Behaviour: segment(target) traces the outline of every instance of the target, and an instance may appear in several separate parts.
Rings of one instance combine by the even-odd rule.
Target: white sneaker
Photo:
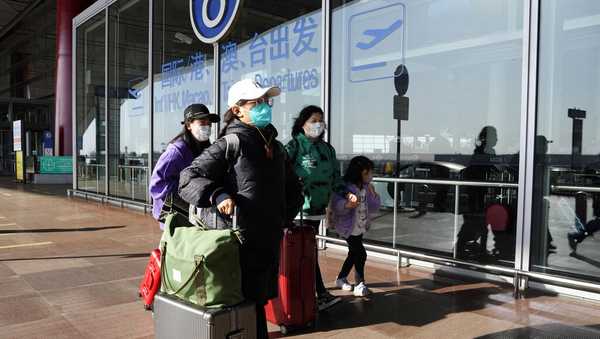
[[[365,282],[362,282],[360,283],[354,287],[354,291],[353,292],[354,296],[360,297],[368,295],[370,293],[367,287],[364,283]]]
[[[352,289],[352,285],[348,282],[346,278],[342,278],[344,279],[337,279],[335,283],[338,288],[340,288],[345,291],[351,291]]]

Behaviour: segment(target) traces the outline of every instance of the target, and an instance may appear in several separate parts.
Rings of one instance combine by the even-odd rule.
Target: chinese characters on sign
[[[262,34],[255,33],[248,46],[249,54],[249,60],[240,60],[238,50],[238,45],[232,41],[221,44],[222,59],[221,64],[221,71],[225,74],[231,71],[239,71],[247,65],[251,68],[258,66],[265,65],[268,60],[272,62],[282,59],[286,60],[290,58],[290,46],[294,57],[301,57],[306,53],[318,53],[318,49],[315,45],[315,37],[318,25],[314,17],[310,16],[300,18],[290,25],[280,26],[266,33]],[[295,38],[292,45],[290,43],[290,36]]]
[[[190,104],[198,102],[202,102],[210,105],[212,96],[207,89],[211,86],[210,73],[211,64],[207,64],[207,56],[205,53],[198,51],[184,58],[175,59],[161,65],[161,76],[154,102],[154,110],[157,112],[164,112],[181,111]]]
[[[220,71],[223,77],[233,77],[231,81],[223,79],[221,83],[225,91],[238,75],[253,73],[255,80],[265,85],[277,85],[285,91],[294,91],[318,88],[320,73],[315,64],[320,64],[319,43],[319,13],[301,17],[296,20],[260,34],[256,32],[247,42],[221,41],[220,46]],[[209,70],[212,70],[213,60],[208,59],[206,53],[195,52],[188,56],[171,60],[161,65],[161,76],[154,102],[154,109],[158,112],[167,112],[180,111],[193,102],[202,102],[210,105],[212,101],[212,86]],[[268,72],[268,68],[277,69],[277,73]],[[296,57],[298,62],[289,62]],[[297,69],[289,69],[295,65]]]
[[[220,44],[222,78],[220,82],[224,93],[240,77],[252,77],[256,81],[266,86],[278,86],[285,92],[317,89],[320,84],[320,73],[319,69],[320,61],[320,35],[319,24],[320,12],[301,17],[262,33],[256,33],[247,41],[238,44],[232,41],[224,42]]]
[[[162,65],[161,69],[162,73],[161,88],[167,88],[180,86],[188,81],[200,81],[204,79],[206,73],[207,76],[209,71],[205,66],[206,60],[206,55],[201,52],[196,52],[188,57],[187,60],[181,59],[177,59],[169,62]],[[187,75],[184,69],[187,65]]]

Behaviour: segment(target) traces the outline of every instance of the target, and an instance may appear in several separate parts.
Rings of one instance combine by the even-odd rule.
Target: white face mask
[[[211,128],[210,124],[205,126],[193,126],[191,130],[192,134],[197,140],[201,142],[209,140],[211,133]]]
[[[321,122],[317,122],[319,123],[309,123],[307,127],[309,127],[305,131],[308,137],[317,138],[321,136],[321,134],[323,134],[325,128],[325,124]]]

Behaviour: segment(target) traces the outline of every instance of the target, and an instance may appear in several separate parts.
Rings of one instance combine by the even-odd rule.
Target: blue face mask
[[[252,124],[259,128],[263,128],[270,124],[272,120],[272,111],[271,107],[266,103],[262,103],[253,107],[250,111],[250,116]]]

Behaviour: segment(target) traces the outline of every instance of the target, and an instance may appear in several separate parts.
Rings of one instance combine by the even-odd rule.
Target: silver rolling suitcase
[[[256,312],[254,303],[246,302],[234,307],[219,308],[215,309],[198,307],[164,295],[157,294],[154,300],[154,324],[156,338],[199,339],[256,339]]]

